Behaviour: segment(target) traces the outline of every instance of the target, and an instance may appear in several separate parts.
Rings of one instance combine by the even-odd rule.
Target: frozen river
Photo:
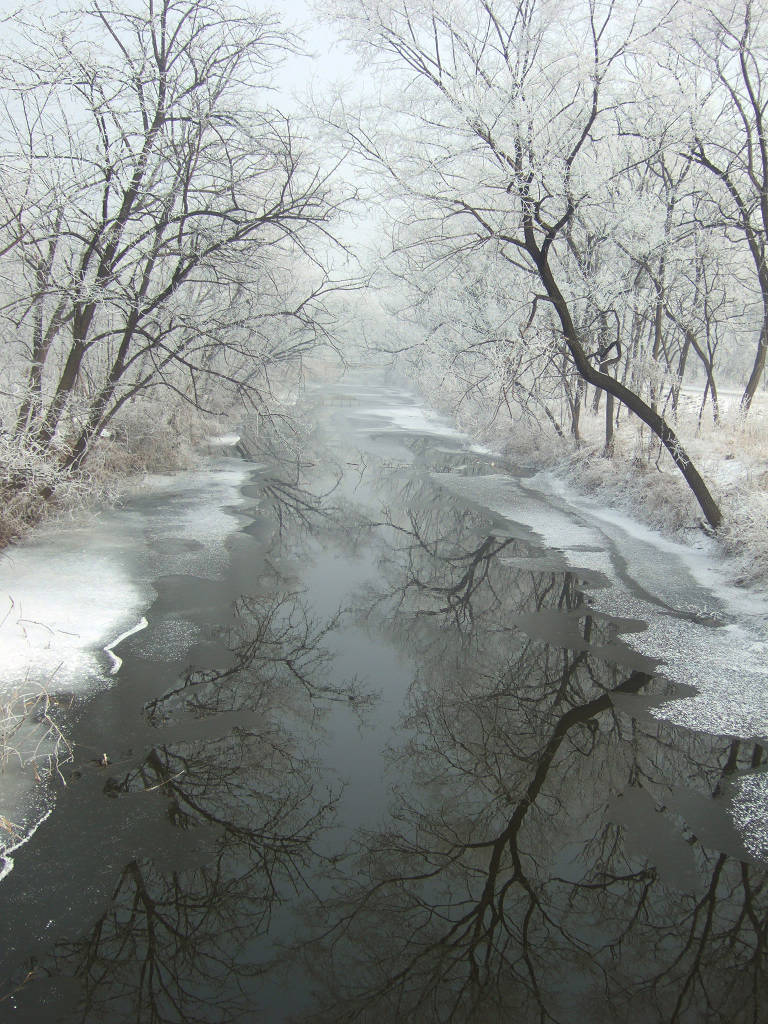
[[[682,547],[475,446],[406,391],[362,378],[309,388],[305,402],[314,427],[303,449],[261,465],[218,457],[203,471],[173,476],[86,525],[50,527],[3,557],[0,580],[6,599],[0,693],[46,687],[73,753],[47,787],[15,762],[0,776],[0,815],[16,825],[0,865],[0,1019],[37,1022],[232,1021],[368,1022],[497,1021],[766,1021],[765,947],[768,924],[768,777],[763,764],[768,735],[768,607],[727,584],[720,566],[704,552]]]

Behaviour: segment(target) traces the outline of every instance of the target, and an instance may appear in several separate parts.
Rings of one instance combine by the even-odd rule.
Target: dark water
[[[90,753],[78,754],[56,806],[0,887],[1,1020],[43,1022],[554,1022],[767,1021],[766,964],[768,897],[766,865],[749,856],[731,817],[732,782],[762,764],[761,744],[672,727],[649,713],[662,700],[687,695],[624,641],[643,625],[591,607],[603,581],[595,572],[567,569],[559,552],[541,550],[529,531],[437,487],[431,473],[484,474],[487,459],[467,452],[459,439],[383,427],[366,409],[404,402],[396,391],[340,385],[311,393],[316,426],[296,474],[287,462],[254,470],[227,572],[215,581],[180,575],[159,578],[147,629],[122,643],[119,684],[81,704],[71,727],[78,751],[109,750],[110,765],[102,768]],[[180,656],[186,624],[196,627],[198,640]]]

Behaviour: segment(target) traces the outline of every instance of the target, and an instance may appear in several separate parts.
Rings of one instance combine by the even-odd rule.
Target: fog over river
[[[1,695],[47,687],[51,719],[59,723],[72,754],[46,787],[11,757],[0,775],[0,814],[16,828],[0,833],[0,1020],[34,1022],[399,1022],[768,1021],[768,777],[764,763],[768,732],[768,605],[727,584],[724,570],[704,552],[683,547],[476,446],[404,389],[361,374],[308,387],[301,401],[312,427],[302,447],[275,439],[268,461],[213,454],[204,469],[163,479],[90,523],[51,526],[2,556]],[[51,746],[51,731],[40,721],[21,740]]]

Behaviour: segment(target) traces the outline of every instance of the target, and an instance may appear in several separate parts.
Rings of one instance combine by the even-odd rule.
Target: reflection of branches
[[[246,935],[225,910],[235,892],[217,869],[181,879],[177,874],[167,879],[145,863],[133,861],[122,870],[110,911],[102,916],[86,940],[60,948],[56,966],[63,971],[74,964],[83,980],[84,1000],[80,1020],[105,1019],[157,1022],[186,1021],[209,1021],[214,1007],[220,1019],[234,1019],[243,1012],[242,998],[226,996],[226,981],[245,972],[237,962],[237,950]],[[250,914],[242,914],[240,921],[248,920],[257,932],[263,915],[256,898],[249,901],[256,908],[255,921]],[[247,889],[241,881],[240,894],[245,910]]]
[[[261,974],[266,966],[258,960],[256,938],[269,930],[275,906],[300,887],[313,855],[312,840],[327,819],[334,802],[317,803],[311,782],[311,765],[296,763],[287,751],[265,749],[263,742],[211,745],[175,753],[163,748],[152,752],[139,771],[124,781],[125,787],[159,778],[167,781],[170,817],[194,838],[196,821],[219,824],[222,836],[208,866],[181,875],[177,872],[163,873],[145,862],[132,862],[123,869],[109,910],[100,917],[90,935],[82,941],[58,947],[56,972],[75,970],[84,984],[82,1019],[134,1020],[143,1022],[233,1020],[246,1017],[254,997],[247,995],[247,980]],[[250,757],[247,768],[238,772],[230,759],[233,754]],[[183,776],[175,770],[183,763]]]
[[[147,704],[147,710],[156,723],[183,710],[194,714],[239,710],[257,710],[265,701],[271,703],[287,688],[292,691],[297,683],[312,698],[352,701],[357,707],[365,700],[355,681],[329,682],[327,677],[331,656],[323,644],[329,634],[339,627],[342,611],[320,624],[314,620],[300,594],[292,592],[277,592],[264,597],[243,595],[233,605],[234,623],[225,639],[230,655],[229,663],[219,669],[203,670],[190,667],[177,687]],[[243,686],[243,677],[248,679],[248,686]]]
[[[243,728],[218,738],[155,746],[137,768],[109,784],[109,793],[118,800],[151,790],[159,791],[167,801],[168,834],[160,832],[153,863],[133,860],[123,868],[110,905],[84,940],[58,945],[51,971],[76,974],[84,987],[79,1020],[185,1021],[200,1022],[248,1019],[255,998],[248,985],[267,969],[268,954],[259,941],[269,932],[275,912],[286,898],[305,888],[315,859],[314,841],[331,817],[337,797],[318,794],[318,766],[294,751],[295,741],[282,723],[270,721],[270,707],[262,702],[260,729]],[[203,850],[187,860],[202,836]]]
[[[276,518],[279,531],[283,532],[289,520],[295,520],[307,530],[314,529],[318,520],[330,517],[331,511],[325,504],[326,500],[340,482],[340,477],[328,491],[322,494],[315,494],[290,481],[276,477],[268,477],[263,482],[263,494],[268,500],[268,506]]]
[[[327,504],[327,500],[340,484],[342,477],[341,469],[336,473],[335,478],[324,490],[315,492],[303,485],[306,473],[315,463],[315,457],[306,451],[308,444],[308,427],[295,416],[283,424],[275,418],[254,433],[247,425],[239,449],[248,456],[266,460],[270,470],[259,481],[258,488],[264,509],[275,517],[280,535],[291,522],[311,532],[323,521],[330,517],[334,511]],[[320,458],[328,459],[328,453],[323,451]]]
[[[510,539],[500,540],[488,535],[473,550],[452,556],[442,555],[443,560],[459,571],[458,579],[445,584],[424,581],[416,571],[410,574],[403,587],[404,595],[410,587],[444,597],[445,604],[436,608],[421,609],[421,615],[443,615],[449,613],[454,617],[458,625],[473,618],[472,600],[476,593],[484,588],[494,591],[489,571],[498,555],[514,542]],[[428,556],[430,562],[437,561],[436,547],[430,547],[425,540],[416,515],[412,510],[409,514],[409,527],[400,526],[388,520],[386,525],[412,539],[415,546]]]
[[[575,575],[515,569],[497,557],[511,543],[477,535],[477,521],[448,508],[389,524],[404,542],[399,563],[392,560],[391,595],[374,597],[372,606],[419,656],[421,665],[405,723],[410,739],[394,755],[413,783],[399,790],[389,829],[359,835],[358,854],[334,897],[318,912],[320,936],[306,954],[328,996],[312,1020],[334,1022],[538,1020],[542,1022],[625,1019],[630,1012],[644,1020],[757,1020],[759,993],[765,988],[766,886],[764,875],[702,846],[693,836],[684,843],[678,821],[665,810],[653,810],[682,775],[710,794],[718,787],[720,769],[734,770],[739,758],[731,744],[632,721],[630,728],[616,713],[613,703],[652,684],[652,677],[639,669],[623,676],[603,656],[617,629],[609,620],[591,613]],[[631,828],[610,823],[609,807],[626,787],[644,787],[652,822],[639,840],[642,860],[633,852]],[[706,880],[703,893],[676,891],[661,867],[667,856],[661,842],[680,843]],[[473,644],[464,643],[451,626],[458,614],[469,623]],[[753,995],[733,1006],[739,987]]]
[[[265,597],[243,596],[234,604],[234,620],[226,638],[230,656],[221,670],[188,670],[180,684],[146,707],[157,739],[137,766],[107,783],[106,793],[117,800],[133,800],[150,791],[165,803],[166,831],[159,834],[157,856],[148,861],[134,859],[122,869],[110,905],[84,940],[58,945],[50,972],[75,974],[82,980],[83,1001],[78,1018],[158,1022],[251,1019],[255,980],[269,967],[266,937],[283,902],[312,887],[310,878],[317,870],[316,838],[332,819],[338,794],[326,790],[318,764],[305,753],[305,704],[314,711],[321,700],[348,698],[355,690],[326,680],[329,658],[325,642],[340,616],[317,624],[298,594],[284,593]]]
[[[363,941],[358,931],[359,917],[365,929],[372,914],[381,933],[394,940],[397,969],[367,991],[360,985],[355,996],[345,992],[351,1010],[338,1020],[366,1019],[369,1005],[405,1006],[411,1020],[428,1006],[434,1020],[451,1020],[481,1006],[488,1012],[500,993],[505,995],[497,1010],[507,1009],[511,985],[519,1011],[521,994],[526,990],[541,1021],[557,1019],[546,1007],[540,988],[538,959],[556,929],[570,942],[571,953],[583,951],[583,943],[569,932],[543,900],[526,860],[519,843],[524,822],[540,798],[562,746],[571,734],[611,708],[609,692],[584,705],[571,708],[558,718],[532,764],[532,775],[515,800],[508,788],[499,805],[514,804],[503,828],[487,840],[475,838],[481,824],[489,829],[501,810],[485,808],[473,814],[469,807],[477,787],[462,788],[465,812],[443,806],[433,815],[402,798],[397,819],[409,823],[413,835],[373,835],[366,844],[365,861],[373,873],[370,889],[354,892],[335,929],[356,945]],[[452,756],[458,745],[466,747],[465,708],[452,705],[439,711],[440,735],[423,733],[431,756],[437,755],[438,740],[450,751],[448,770],[458,777],[460,760]],[[650,681],[647,675],[634,673],[613,691],[632,694]],[[487,787],[486,762],[473,769]],[[375,972],[367,961],[359,972],[363,979]],[[341,938],[332,930],[329,934],[335,947]],[[430,719],[434,709],[423,708],[421,714]],[[413,865],[410,870],[397,870],[397,865]],[[490,739],[498,755],[497,735]],[[381,948],[377,947],[378,962],[383,963]],[[447,736],[448,721],[455,723]],[[479,741],[488,743],[492,732]],[[441,892],[440,904],[433,900]]]

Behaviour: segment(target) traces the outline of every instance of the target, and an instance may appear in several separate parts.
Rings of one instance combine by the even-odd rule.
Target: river
[[[201,471],[169,478],[89,524],[51,527],[4,558],[0,582],[12,597],[14,634],[0,679],[7,688],[46,679],[72,753],[46,788],[12,765],[0,775],[0,793],[21,829],[6,851],[0,888],[0,1020],[44,1022],[426,1022],[766,1022],[768,706],[764,603],[728,585],[712,557],[669,541],[475,445],[401,388],[361,375],[308,387],[301,401],[312,428],[303,440],[273,438],[272,454],[260,464],[218,455]]]

